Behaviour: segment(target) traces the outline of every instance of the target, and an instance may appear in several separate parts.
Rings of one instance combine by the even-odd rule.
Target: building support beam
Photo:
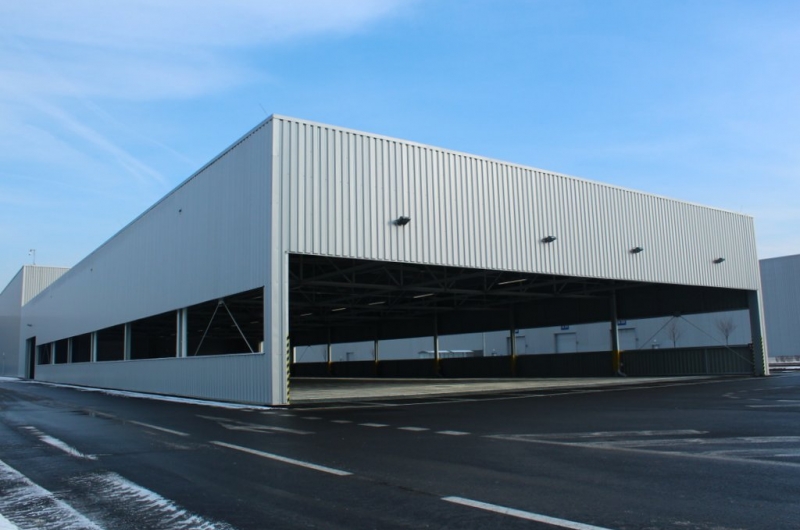
[[[511,368],[511,376],[514,377],[516,376],[517,353],[517,345],[516,330],[514,312],[513,307],[509,309],[510,336],[509,334],[510,340]]]
[[[176,357],[187,357],[188,353],[188,308],[183,308],[176,311]]]
[[[438,313],[434,314],[433,322],[434,326],[433,333],[433,340],[434,362],[434,367],[436,376],[441,374],[440,355],[440,346],[438,326],[438,322],[439,318]]]
[[[123,360],[131,360],[132,331],[132,327],[131,323],[124,323],[124,331]],[[71,342],[70,344],[70,363],[71,361]]]
[[[750,321],[751,335],[754,367],[754,375],[759,376],[765,376],[769,375],[768,353],[762,308],[763,306],[762,299],[760,291],[748,291],[747,296]]]
[[[97,362],[98,344],[98,336],[97,332],[92,332],[90,335],[90,362]]]
[[[617,306],[616,290],[612,290],[610,297],[610,328],[612,360],[614,374],[623,376],[625,375],[622,369],[621,354],[619,344],[619,322]]]

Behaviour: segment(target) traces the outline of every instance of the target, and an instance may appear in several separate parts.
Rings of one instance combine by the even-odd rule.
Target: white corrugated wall
[[[277,174],[280,178],[283,248],[290,252],[587,277],[747,289],[758,289],[758,272],[753,221],[751,217],[466,154],[275,115],[273,122]],[[391,222],[404,214],[413,220],[405,227],[396,227]],[[546,245],[539,240],[548,235],[556,235],[558,241]],[[637,255],[628,252],[639,245],[645,250]],[[721,256],[725,263],[712,263]]]

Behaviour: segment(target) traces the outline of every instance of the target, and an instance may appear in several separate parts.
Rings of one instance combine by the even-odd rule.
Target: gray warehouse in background
[[[20,352],[24,350],[24,343],[21,339],[21,310],[27,303],[57,279],[69,270],[68,268],[27,265],[22,267],[0,294],[0,356],[2,356],[2,367],[0,371],[0,375],[25,375],[24,356],[20,356]]]
[[[760,260],[763,295],[765,303],[764,309],[767,339],[770,346],[770,356],[775,357],[793,357],[800,356],[800,255],[787,256]]]
[[[767,374],[753,218],[545,171],[372,134],[280,116],[271,116],[21,307],[19,373],[39,380],[252,403],[281,404],[289,402],[289,369],[294,348],[374,340],[376,356],[380,342],[433,335],[433,356],[438,369],[440,336],[531,328],[604,322],[611,324],[611,362],[619,366],[619,321],[726,311],[747,311],[753,344],[746,369],[755,376]],[[511,341],[512,363],[517,361],[516,341]]]

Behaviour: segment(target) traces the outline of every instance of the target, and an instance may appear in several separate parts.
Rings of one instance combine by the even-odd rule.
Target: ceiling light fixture
[[[418,299],[432,296],[435,294],[433,293],[425,293],[427,294],[422,294],[413,296],[414,299]]]
[[[377,302],[372,302],[367,305],[372,306],[373,306],[385,304],[387,302],[383,301],[375,301]]]
[[[347,309],[346,307],[339,307],[341,308],[336,308],[331,310],[331,312],[338,312],[343,311]]]
[[[519,283],[527,281],[526,277],[521,279],[511,280],[500,282],[496,285],[505,285]]]

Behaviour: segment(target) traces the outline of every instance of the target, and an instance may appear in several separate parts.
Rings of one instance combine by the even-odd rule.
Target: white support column
[[[289,376],[291,348],[289,336],[288,308],[289,302],[288,253],[273,249],[269,284],[265,288],[264,302],[265,328],[265,345],[269,366],[268,371],[270,380],[268,404],[277,405],[290,404]]]
[[[765,376],[769,375],[768,353],[763,316],[761,309],[763,305],[760,291],[748,291],[747,295],[748,299],[748,306],[750,319],[751,337],[753,353],[754,371],[754,375],[759,376]]]
[[[176,357],[187,357],[188,348],[187,343],[188,331],[188,308],[184,308],[176,310]]]
[[[72,338],[68,338],[67,341],[67,363],[72,363],[73,361],[73,343]]]
[[[97,333],[93,331],[90,335],[90,354],[91,362],[97,362],[97,352],[98,348]]]
[[[132,328],[131,323],[124,323],[124,335],[123,360],[131,360]]]

